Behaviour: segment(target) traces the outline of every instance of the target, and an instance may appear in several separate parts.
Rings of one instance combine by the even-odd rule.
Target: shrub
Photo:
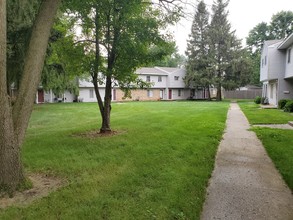
[[[286,105],[284,107],[284,111],[287,112],[293,112],[293,100],[289,100],[291,101],[287,101]]]
[[[254,101],[256,104],[260,104],[261,102],[261,97],[260,96],[256,96]]]
[[[261,100],[261,104],[265,105],[268,104],[269,104],[268,99],[267,97],[262,97]]]
[[[278,108],[280,109],[284,109],[284,108],[286,104],[286,103],[290,100],[282,99],[278,101]]]

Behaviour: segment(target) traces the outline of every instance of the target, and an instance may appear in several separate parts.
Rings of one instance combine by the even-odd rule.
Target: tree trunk
[[[57,10],[60,0],[47,0],[43,1],[33,27],[29,44],[26,56],[18,97],[14,106],[12,108],[10,98],[7,92],[6,59],[6,0],[1,0],[0,3],[0,184],[11,191],[15,191],[20,184],[23,183],[24,179],[23,169],[20,157],[20,149],[23,142],[28,124],[31,114],[36,91],[40,81],[41,72],[43,68],[50,31],[53,24],[55,14]]]
[[[217,87],[217,99],[216,97],[217,101],[222,101],[222,97],[221,88],[221,83],[219,83]]]
[[[107,76],[106,79],[106,85],[105,92],[104,105],[102,117],[102,126],[100,130],[101,133],[109,133],[111,132],[110,123],[111,105],[112,91],[112,84],[111,80],[112,80],[110,76]]]
[[[208,95],[207,100],[210,101],[211,101],[210,86],[208,84],[207,89],[207,97]]]
[[[24,180],[23,171],[20,158],[20,153],[19,148],[14,137],[14,132],[12,116],[12,110],[10,104],[11,103],[9,97],[7,93],[6,56],[7,39],[6,12],[6,0],[2,0],[0,3],[0,191],[4,186],[4,189],[14,190],[17,186],[20,183]]]

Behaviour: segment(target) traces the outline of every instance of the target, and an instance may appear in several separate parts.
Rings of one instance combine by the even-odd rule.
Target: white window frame
[[[91,89],[89,91],[89,98],[94,98],[94,91],[95,90]]]
[[[162,82],[162,76],[158,76],[158,82]]]
[[[146,76],[146,81],[149,82],[151,82],[151,76],[149,75]]]
[[[151,90],[147,90],[147,97],[151,97],[149,98],[153,97],[153,91]]]

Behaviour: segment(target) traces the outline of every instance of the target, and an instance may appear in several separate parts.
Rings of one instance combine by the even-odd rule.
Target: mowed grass
[[[262,128],[258,127],[252,129],[257,135],[262,142],[268,154],[273,161],[276,167],[279,171],[283,178],[293,192],[293,130],[289,130],[266,128]],[[293,121],[293,114],[284,112],[276,109],[258,109],[258,105],[250,103],[240,103],[241,108],[244,112],[246,116],[251,124],[263,124],[288,123],[288,121]]]
[[[216,151],[224,129],[227,111],[229,103],[209,102],[131,102],[122,104],[114,103],[112,109],[112,130],[123,132],[118,135],[109,137],[88,138],[75,135],[100,128],[100,121],[97,103],[53,104],[35,106],[27,134],[25,145],[22,151],[24,165],[28,172],[42,172],[58,176],[67,180],[68,184],[45,198],[41,199],[26,207],[11,207],[5,210],[0,210],[0,219],[199,219],[200,214],[204,200],[206,187],[213,168]]]
[[[289,113],[282,111],[284,110],[276,109],[263,109],[259,107],[261,106],[252,102],[241,102],[237,104],[239,104],[242,110],[245,114],[251,124],[287,124],[289,120],[290,121],[293,121],[293,113]]]

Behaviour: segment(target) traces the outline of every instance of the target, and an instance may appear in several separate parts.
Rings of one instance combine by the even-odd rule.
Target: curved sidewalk
[[[215,167],[207,191],[207,195],[201,218],[203,220],[221,219],[242,220],[250,219],[255,220],[293,220],[293,196],[291,191],[284,182],[271,160],[266,153],[262,144],[253,131],[248,131],[250,126],[246,118],[236,103],[231,103],[226,123],[226,130],[218,150]]]

